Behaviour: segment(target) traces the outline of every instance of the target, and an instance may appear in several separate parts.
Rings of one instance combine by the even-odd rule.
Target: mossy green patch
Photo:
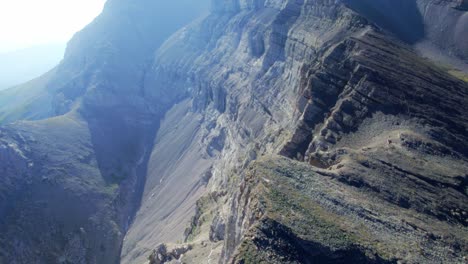
[[[448,72],[452,75],[458,78],[459,79],[463,80],[463,81],[468,83],[468,73],[456,70],[449,70]]]

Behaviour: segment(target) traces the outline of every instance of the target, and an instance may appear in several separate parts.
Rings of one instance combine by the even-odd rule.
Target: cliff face
[[[141,102],[154,100],[151,94],[141,94],[145,73],[154,53],[165,40],[173,33],[209,9],[208,0],[195,4],[190,0],[180,0],[173,3],[167,0],[155,1],[145,1],[109,0],[106,4],[103,13],[84,29],[76,34],[68,44],[64,60],[51,72],[27,84],[8,91],[2,92],[2,103],[0,107],[0,122],[6,123],[18,120],[36,120],[65,114],[74,109],[79,108],[84,104],[92,108],[89,112],[96,110],[103,111],[107,108],[129,107],[142,108]],[[168,102],[173,98],[167,98]]]
[[[0,263],[119,263],[123,237],[139,205],[147,162],[159,122],[166,109],[179,100],[185,92],[181,90],[167,90],[154,93],[144,89],[145,73],[155,51],[169,35],[205,11],[208,3],[188,1],[159,1],[132,1],[114,0],[108,2],[102,15],[72,39],[68,46],[65,58],[58,67],[44,76],[25,85],[5,92],[0,95],[2,122],[25,120],[2,126],[1,184],[0,257]],[[169,21],[168,13],[175,15]]]
[[[62,262],[81,263],[164,263],[178,260],[189,263],[345,263],[350,261],[362,263],[419,263],[462,262],[467,243],[467,185],[468,151],[467,84],[416,53],[411,45],[422,39],[429,39],[441,50],[466,61],[464,42],[441,41],[434,14],[457,14],[456,19],[445,25],[456,38],[455,29],[466,14],[456,2],[403,1],[395,3],[388,1],[268,0],[214,0],[210,15],[178,31],[161,46],[151,37],[158,32],[150,2],[111,1],[102,17],[72,41],[62,67],[85,69],[78,75],[62,72],[60,67],[39,81],[76,76],[54,94],[52,114],[33,116],[6,112],[5,120],[63,115],[41,121],[21,122],[4,127],[0,136],[0,157],[5,174],[0,191],[0,213],[7,215],[0,223],[2,229],[0,259],[18,264],[39,257],[38,263]],[[126,23],[132,24],[130,37],[118,34]],[[117,14],[125,14],[117,24],[111,21]],[[89,57],[74,51],[84,48],[89,51]],[[395,12],[403,4],[408,13]],[[0,97],[4,101],[18,90]],[[32,230],[41,230],[35,237]]]
[[[356,8],[330,1],[215,1],[213,13],[205,20],[171,37],[158,52],[153,68],[154,88],[161,89],[170,83],[176,87],[187,87],[192,94],[185,117],[170,118],[180,111],[180,106],[168,111],[168,125],[200,115],[196,127],[192,129],[193,122],[184,123],[193,145],[181,143],[183,159],[172,158],[178,177],[160,168],[148,174],[143,206],[127,236],[123,252],[124,263],[145,262],[147,248],[154,248],[153,263],[177,258],[170,251],[189,245],[194,248],[184,254],[183,261],[198,263],[208,261],[244,263],[273,263],[344,262],[350,259],[359,262],[394,262],[398,260],[416,262],[462,261],[466,231],[466,218],[462,212],[466,210],[466,117],[462,114],[466,104],[466,83],[451,76],[430,62],[419,57],[411,48],[412,41],[392,29],[402,30],[403,25],[381,25]],[[411,22],[413,14],[407,14],[408,22],[421,29],[419,38],[432,38],[425,33],[431,30],[431,19]],[[159,204],[161,197],[170,197],[185,206],[165,211],[173,202]],[[174,185],[182,187],[186,195],[172,197]],[[180,216],[193,206],[195,216],[190,220]],[[167,242],[168,251],[162,255],[157,244]],[[182,220],[190,224],[188,229],[174,228]],[[414,12],[419,12],[419,3],[411,2]],[[395,20],[404,18],[389,10]],[[144,231],[148,224],[154,227],[150,233]],[[199,192],[206,193],[195,205]],[[440,8],[451,10],[452,6],[440,4]],[[149,163],[162,164],[157,157]],[[289,160],[278,158],[275,154],[286,156]],[[263,162],[248,165],[258,158]]]
[[[465,2],[456,0],[442,1],[430,1],[426,0],[410,1],[396,1],[384,0],[370,1],[345,0],[346,4],[377,25],[395,34],[400,38],[407,42],[414,44],[423,41],[428,41],[449,53],[461,57],[465,60],[468,58],[468,49],[467,32],[468,17],[464,8]]]

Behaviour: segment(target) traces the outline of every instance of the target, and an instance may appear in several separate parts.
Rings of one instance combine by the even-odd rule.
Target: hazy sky
[[[105,0],[0,0],[0,53],[16,50],[36,45],[49,43],[64,42],[68,41],[74,34],[93,20],[102,10]]]

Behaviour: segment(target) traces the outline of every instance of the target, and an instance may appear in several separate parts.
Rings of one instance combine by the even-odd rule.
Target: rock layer
[[[418,57],[407,42],[365,16],[340,4],[324,1],[289,1],[241,2],[231,1],[217,6],[210,17],[188,30],[175,35],[159,51],[152,75],[159,76],[175,70],[177,78],[172,81],[179,86],[190,87],[193,111],[205,116],[200,129],[206,131],[199,144],[207,147],[207,154],[216,152],[205,202],[197,207],[187,238],[195,247],[183,260],[188,262],[209,261],[255,263],[259,260],[285,262],[289,256],[274,245],[275,233],[258,243],[251,238],[258,235],[258,227],[272,219],[256,215],[261,203],[256,201],[244,179],[249,163],[261,156],[276,153],[311,164],[309,170],[319,169],[332,170],[329,175],[340,184],[364,193],[377,207],[381,203],[395,209],[376,212],[384,223],[373,236],[388,236],[388,240],[371,242],[362,236],[340,248],[322,241],[306,241],[307,232],[301,234],[284,224],[278,228],[289,234],[288,243],[310,244],[316,246],[297,249],[298,254],[305,251],[324,252],[319,259],[325,261],[346,256],[369,262],[393,262],[399,260],[414,262],[462,261],[465,239],[455,233],[465,233],[463,212],[466,199],[466,119],[463,114],[466,103],[466,83],[451,76],[427,60]],[[402,235],[413,247],[428,247],[427,251],[408,250],[391,245],[399,240],[393,234],[398,221],[408,221],[415,229],[428,231]],[[424,224],[410,217],[431,217],[436,230],[452,230],[449,240],[432,242],[424,237],[433,235]],[[260,248],[271,250],[271,256],[253,260],[244,254],[250,250],[252,244],[254,252]],[[351,209],[346,205],[338,213],[354,219],[361,209]],[[322,236],[347,235],[341,226],[335,232],[316,231]],[[409,210],[402,219],[389,220],[399,209]],[[433,160],[424,167],[409,164],[409,160]],[[437,186],[447,186],[447,193],[434,196]],[[266,163],[279,170],[283,166],[273,159]],[[445,201],[437,206],[423,205],[428,201]],[[333,215],[333,208],[324,205],[323,210]],[[305,262],[291,255],[290,262]],[[273,228],[268,224],[261,232]],[[450,247],[451,256],[444,253]],[[419,196],[410,191],[420,190]],[[220,237],[224,246],[218,246]],[[208,39],[204,32],[211,32]],[[376,228],[369,224],[368,229]]]
[[[8,216],[1,221],[0,260],[12,263],[68,263],[161,263],[173,261],[188,263],[310,263],[314,262],[413,263],[462,262],[466,252],[468,139],[467,101],[468,85],[431,61],[421,58],[412,48],[413,43],[425,38],[460,60],[466,60],[464,42],[456,40],[456,29],[465,16],[462,5],[449,1],[375,1],[371,2],[310,0],[214,0],[210,15],[178,31],[159,47],[152,35],[157,33],[158,25],[150,23],[153,3],[114,0],[109,3],[102,17],[72,41],[66,58],[60,67],[37,81],[52,85],[46,94],[40,84],[33,94],[42,97],[31,104],[30,97],[18,99],[28,87],[0,95],[0,102],[13,98],[26,103],[26,111],[18,111],[14,102],[1,108],[3,120],[34,119],[57,116],[40,121],[19,122],[2,128],[0,136],[0,163],[3,169],[0,212]],[[441,15],[456,14],[455,19],[441,25],[449,29],[442,34],[437,30],[438,20],[431,12]],[[120,35],[119,27],[130,28],[132,37]],[[374,17],[383,10],[388,11],[384,22]],[[115,24],[111,19],[117,14],[127,14],[129,19],[121,16]],[[408,13],[392,12],[404,4]],[[48,102],[37,113],[34,109],[39,102]],[[110,37],[98,34],[110,26]],[[90,45],[88,53],[75,52]],[[64,69],[84,69],[77,72]]]
[[[119,263],[123,239],[139,206],[148,162],[156,132],[164,112],[185,95],[185,90],[169,90],[153,92],[145,89],[145,74],[152,54],[169,35],[205,11],[208,2],[178,1],[135,1],[113,0],[107,2],[105,9],[99,17],[70,41],[65,57],[59,66],[44,76],[23,86],[3,92],[0,96],[0,122],[5,124],[17,120],[26,120],[7,125],[1,129],[2,138],[0,211],[2,215],[0,225],[0,263]],[[167,17],[168,11],[179,16]],[[159,26],[164,20],[166,27]]]

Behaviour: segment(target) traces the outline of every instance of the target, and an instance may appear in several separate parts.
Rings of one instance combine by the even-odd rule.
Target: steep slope
[[[122,230],[120,226],[126,220],[116,215],[112,206],[118,196],[118,186],[111,182],[106,182],[100,173],[91,143],[91,136],[84,121],[70,117],[62,117],[34,123],[19,123],[15,126],[2,129],[2,179],[2,185],[0,209],[2,214],[0,243],[2,248],[1,263],[118,263],[118,256],[114,252],[119,250],[119,242]]]
[[[438,1],[418,0],[420,1],[389,1],[385,0],[369,1],[361,1],[347,0],[345,3],[381,28],[387,30],[405,41],[415,47],[419,54],[432,61],[437,65],[454,76],[463,80],[468,80],[468,17],[466,7],[466,1],[462,0]]]
[[[463,5],[453,7],[451,1],[408,1],[408,15],[389,10],[388,22],[376,20],[352,1],[306,0],[213,0],[210,15],[180,30],[160,46],[163,38],[154,39],[161,27],[155,21],[156,1],[116,0],[109,2],[103,15],[70,43],[64,62],[40,81],[46,83],[24,98],[27,88],[0,97],[5,102],[12,97],[17,102],[3,106],[4,120],[33,119],[55,116],[41,121],[24,121],[5,126],[0,131],[0,168],[2,172],[0,196],[0,263],[167,263],[180,261],[186,263],[398,263],[463,263],[467,250],[467,220],[468,116],[468,85],[429,60],[421,58],[413,48],[414,42],[396,21],[415,22],[407,29],[422,27],[420,38],[431,40],[443,52],[451,51],[458,60],[466,60],[458,47],[444,47],[429,33],[436,22],[426,16],[413,20],[422,3],[465,15]],[[379,0],[366,6],[378,10],[388,7],[389,1]],[[36,109],[39,102],[35,96],[43,98],[45,107]],[[13,111],[19,101],[23,111]]]
[[[192,111],[184,116],[200,113],[205,118],[196,130],[203,136],[189,136],[198,143],[188,147],[182,156],[204,147],[204,154],[200,155],[199,162],[208,157],[213,160],[205,196],[197,204],[187,230],[185,243],[181,243],[182,229],[171,227],[175,217],[186,213],[186,206],[175,208],[170,214],[160,213],[158,200],[172,193],[155,183],[168,173],[155,171],[147,176],[147,195],[143,197],[144,208],[137,216],[124,244],[123,263],[144,263],[151,252],[150,263],[162,263],[177,259],[189,263],[212,262],[257,263],[303,263],[319,260],[325,263],[343,262],[347,259],[372,263],[404,261],[416,263],[460,262],[466,249],[466,218],[467,120],[465,116],[467,85],[428,61],[419,57],[409,44],[397,39],[399,35],[345,6],[331,1],[215,1],[211,17],[172,37],[160,50],[151,76],[160,81],[162,88],[171,83],[192,91]],[[252,160],[275,153],[305,162],[300,163],[275,157],[247,169]],[[201,181],[205,174],[192,173],[191,167],[180,165],[178,175],[190,175]],[[191,186],[184,189],[200,190],[200,182],[192,178]],[[192,200],[200,195],[185,192]],[[187,204],[185,196],[177,198]],[[269,171],[257,172],[267,166]]]
[[[69,43],[65,57],[59,66],[47,74],[25,85],[0,93],[2,123],[18,120],[41,120],[37,121],[20,121],[2,127],[1,160],[0,231],[0,263],[119,263],[123,237],[139,205],[142,189],[141,181],[145,178],[147,161],[159,122],[165,110],[184,96],[184,90],[169,90],[152,92],[145,87],[144,76],[153,53],[170,34],[204,12],[207,4],[193,1],[134,1],[114,0],[108,2],[103,13]],[[168,13],[176,16],[169,18]]]
[[[466,1],[462,0],[435,1],[423,0],[412,1],[396,0],[366,0],[362,1],[356,0],[346,0],[345,3],[378,26],[390,31],[402,39],[412,44],[426,40],[450,53],[467,60],[468,58],[468,31],[467,27],[468,23],[468,17],[466,14]]]
[[[84,29],[76,34],[68,44],[64,60],[53,70],[54,74],[48,74],[28,84],[0,93],[0,122],[7,123],[17,120],[37,120],[59,115],[65,114],[82,101],[96,107],[101,105],[103,96],[109,97],[108,104],[127,104],[119,101],[121,97],[126,98],[124,94],[132,97],[141,96],[145,72],[153,54],[160,45],[174,32],[205,12],[208,7],[208,0],[196,4],[190,0],[179,0],[175,2],[166,0],[152,1],[144,1],[110,0],[106,4],[102,14]]]

